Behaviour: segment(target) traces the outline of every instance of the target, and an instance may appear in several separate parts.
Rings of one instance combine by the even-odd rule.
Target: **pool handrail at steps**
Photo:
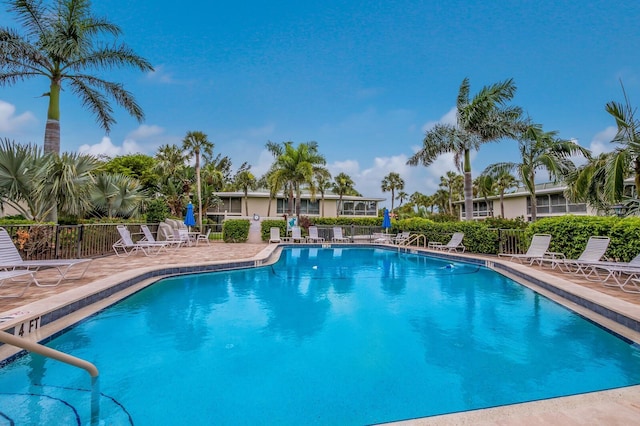
[[[97,378],[99,374],[97,367],[88,361],[76,357],[29,340],[12,335],[4,331],[0,331],[0,342],[21,348],[22,349],[36,353],[46,357],[51,358],[76,367],[83,369],[88,372],[93,379]]]

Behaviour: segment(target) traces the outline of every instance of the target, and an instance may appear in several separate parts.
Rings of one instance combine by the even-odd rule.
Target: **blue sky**
[[[266,141],[317,141],[332,174],[349,173],[364,196],[390,197],[379,190],[382,178],[393,170],[405,180],[405,191],[430,194],[436,191],[440,176],[455,168],[448,154],[428,168],[406,166],[406,161],[421,145],[425,130],[437,122],[456,119],[452,111],[461,80],[468,76],[473,95],[484,86],[513,77],[518,89],[513,103],[521,106],[534,121],[597,152],[611,149],[614,122],[603,109],[607,101],[622,101],[621,79],[633,104],[640,107],[640,28],[640,2],[580,1],[346,1],[302,2],[298,1],[190,2],[115,0],[94,3],[93,10],[121,27],[124,41],[154,65],[156,71],[146,75],[130,69],[104,73],[105,78],[123,83],[143,107],[147,118],[142,125],[116,108],[117,123],[107,136],[69,90],[61,94],[61,151],[76,151],[114,155],[135,152],[153,155],[160,144],[181,142],[187,131],[203,130],[215,144],[215,152],[230,156],[235,167],[247,160],[257,176],[267,170],[273,159],[264,149]],[[48,82],[41,78],[0,88],[0,135],[20,142],[42,144],[46,115]],[[474,178],[491,162],[519,160],[515,140],[484,145],[473,157]],[[19,28],[2,3],[0,26]]]

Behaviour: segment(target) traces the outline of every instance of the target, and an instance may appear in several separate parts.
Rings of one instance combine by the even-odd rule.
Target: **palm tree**
[[[248,170],[242,170],[236,175],[234,180],[234,184],[236,188],[242,190],[244,194],[245,208],[246,216],[249,216],[248,203],[248,191],[255,189],[257,185],[257,181],[254,175]]]
[[[457,99],[456,111],[457,121],[456,125],[438,124],[432,129],[426,132],[423,142],[423,148],[415,154],[407,161],[408,165],[415,166],[419,164],[429,166],[442,154],[449,152],[454,152],[456,164],[464,173],[464,193],[466,220],[472,220],[472,182],[470,153],[472,149],[478,150],[483,143],[490,142],[515,135],[515,128],[521,114],[521,108],[505,104],[514,97],[516,87],[512,79],[506,80],[484,88],[470,100],[469,93],[469,80],[465,78],[460,87]]]
[[[162,171],[162,174],[170,176],[174,175],[180,168],[184,167],[186,158],[182,150],[175,144],[170,145],[166,144],[159,147],[156,153],[155,157],[157,161],[157,166],[159,171]]]
[[[343,196],[346,195],[352,194],[355,190],[354,186],[355,184],[351,177],[345,173],[341,172],[336,176],[334,178],[334,182],[332,188],[334,193],[339,194],[339,203],[338,216],[343,210]]]
[[[556,139],[557,131],[544,132],[539,124],[528,124],[518,139],[519,148],[521,156],[521,163],[509,162],[495,163],[486,168],[483,174],[496,175],[514,170],[531,195],[531,220],[535,221],[537,217],[536,211],[537,207],[535,182],[536,170],[544,169],[548,172],[551,179],[558,179],[571,173],[576,167],[570,158],[574,155],[582,155],[589,158],[589,151],[572,141]]]
[[[518,184],[517,178],[507,171],[502,171],[493,176],[495,183],[496,188],[499,192],[500,198],[501,218],[505,218],[504,207],[504,197],[505,191],[512,188],[516,188]]]
[[[308,184],[313,193],[314,187],[313,178],[326,163],[325,159],[318,151],[318,142],[312,141],[305,143],[300,143],[296,148],[291,141],[278,145],[271,142],[267,142],[267,147],[276,158],[272,167],[272,179],[279,184],[279,186],[289,188],[289,209],[293,203],[292,197],[294,192],[296,197],[296,216],[300,219],[301,198],[302,185]]]
[[[440,181],[439,187],[447,192],[448,207],[446,210],[449,214],[454,215],[453,199],[455,194],[459,193],[459,190],[463,183],[463,176],[456,173],[452,171],[448,171],[445,176],[441,176]]]
[[[187,153],[187,158],[195,157],[195,167],[196,181],[198,200],[198,226],[202,231],[202,192],[200,168],[200,159],[201,155],[212,155],[213,153],[214,144],[208,140],[207,135],[200,131],[188,131],[183,141],[183,148]]]
[[[49,91],[43,95],[49,97],[44,143],[44,153],[60,153],[60,93],[64,82],[68,83],[72,91],[95,116],[100,126],[108,133],[116,121],[107,98],[111,99],[140,121],[144,118],[143,111],[132,96],[121,84],[108,81],[86,72],[100,69],[111,70],[115,68],[130,66],[144,72],[154,70],[149,62],[136,54],[124,44],[117,45],[104,43],[103,35],[119,36],[121,32],[119,27],[102,18],[91,15],[90,0],[59,0],[48,6],[38,0],[8,0],[9,10],[15,14],[24,27],[25,35],[20,35],[17,31],[6,28],[0,29],[0,86],[40,76],[46,77],[50,84]]]
[[[331,174],[326,168],[322,168],[314,177],[316,189],[320,192],[321,196],[321,202],[322,204],[321,209],[321,217],[325,217],[325,193],[332,187],[331,178]]]
[[[104,215],[109,218],[120,217],[129,217],[137,214],[142,202],[146,196],[137,181],[131,177],[120,174],[115,174],[99,173],[95,178],[95,184],[92,188],[90,196],[96,212]]]
[[[381,186],[381,190],[384,192],[391,192],[391,212],[394,208],[395,190],[403,190],[405,183],[398,173],[391,172],[383,178]]]
[[[403,191],[399,191],[398,195],[396,197],[400,202],[399,208],[403,204],[404,200],[408,198],[409,196],[409,194]]]
[[[494,195],[495,187],[495,181],[491,175],[481,174],[474,181],[474,185],[477,190],[477,195],[484,198],[488,211],[489,216],[493,217],[493,209],[492,204],[489,203],[488,196]]]

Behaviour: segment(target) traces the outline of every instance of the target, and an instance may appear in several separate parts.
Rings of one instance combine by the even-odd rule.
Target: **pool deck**
[[[143,273],[174,266],[188,266],[210,264],[221,264],[243,260],[255,260],[267,258],[274,250],[277,245],[259,244],[228,244],[218,242],[208,245],[202,244],[197,247],[186,247],[149,257],[139,254],[128,257],[109,256],[93,260],[85,276],[78,280],[66,280],[56,287],[37,287],[32,285],[21,298],[9,299],[0,299],[0,318],[11,317],[16,319],[0,323],[5,330],[10,324],[19,322],[21,317],[28,317],[52,310],[66,300],[79,298],[103,288],[115,285]],[[584,425],[598,424],[617,425],[638,423],[640,416],[640,385],[626,388],[534,402],[406,421],[397,423],[404,425],[531,425],[547,424]],[[621,313],[640,322],[640,294],[629,294],[615,288],[604,287],[601,283],[587,281],[576,276],[538,267],[531,267],[489,256],[466,254],[461,257],[480,258],[497,263],[507,264],[513,271],[534,276],[539,280]],[[640,344],[640,333],[601,317],[534,285],[522,283],[567,306]],[[82,308],[65,321],[59,320],[61,324],[74,322],[79,317],[86,316],[90,312]],[[155,276],[127,289],[129,293],[158,280]],[[112,304],[121,295],[113,295],[97,304],[98,308]],[[38,274],[40,280],[47,281],[48,276],[53,276],[51,271],[44,271]],[[14,283],[8,288],[0,287],[0,296],[8,290],[15,291]],[[7,357],[0,352],[0,359]]]

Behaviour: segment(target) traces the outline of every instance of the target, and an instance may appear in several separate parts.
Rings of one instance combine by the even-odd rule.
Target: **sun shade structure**
[[[41,260],[31,260],[27,261],[23,260],[19,252],[5,228],[0,228],[0,269],[7,271],[24,269],[35,272],[48,268],[55,268],[58,273],[58,279],[53,283],[44,284],[38,281],[34,281],[39,287],[50,287],[59,285],[63,279],[78,279],[82,278],[89,267],[92,259],[63,259]],[[70,277],[67,275],[70,269],[76,265],[83,265],[79,276]]]

